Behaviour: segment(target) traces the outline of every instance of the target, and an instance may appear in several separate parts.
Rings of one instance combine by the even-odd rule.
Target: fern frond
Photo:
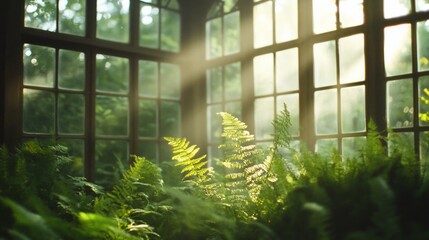
[[[200,149],[194,145],[190,146],[190,142],[184,138],[179,138],[165,137],[165,139],[172,148],[173,155],[172,160],[176,160],[175,166],[181,167],[181,171],[184,175],[182,179],[183,181],[188,182],[202,189],[206,189],[208,184],[212,178],[213,169],[207,166],[206,154],[200,157],[195,158],[195,157]]]

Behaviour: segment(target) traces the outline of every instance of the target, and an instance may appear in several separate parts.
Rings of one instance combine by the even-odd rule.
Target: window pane
[[[222,105],[218,104],[214,105],[209,105],[207,108],[207,133],[209,145],[211,143],[216,143],[220,142],[221,138],[222,126],[222,122],[221,117],[216,113],[222,112]]]
[[[58,74],[58,84],[60,88],[69,89],[83,90],[85,87],[85,54],[81,52],[70,51],[61,49],[59,51]]]
[[[158,64],[157,62],[141,60],[139,62],[139,95],[141,96],[152,97],[157,97],[158,95]]]
[[[330,90],[318,91],[315,92],[315,98],[314,102],[315,114],[316,130],[316,134],[335,134],[338,132],[337,125],[337,89],[331,89]]]
[[[127,169],[129,164],[129,159],[128,142],[124,141],[116,140],[97,140],[95,146],[95,162],[96,168],[95,179],[95,183],[100,185],[106,188],[106,189],[110,189],[122,176],[123,171]]]
[[[365,109],[366,111],[365,102],[365,86],[357,86],[355,87],[350,87],[341,89],[341,118],[342,132],[345,133],[356,132],[360,132],[365,131],[366,127],[366,117]]]
[[[333,153],[338,151],[338,139],[334,138],[336,139],[320,139],[316,141],[316,146],[315,151],[319,154],[323,156],[327,156],[332,154]]]
[[[105,135],[128,135],[128,99],[124,97],[118,97],[96,96],[96,122],[95,120],[96,127],[96,136]]]
[[[360,152],[363,148],[365,144],[366,137],[350,137],[346,138],[342,138],[342,153],[343,159],[347,159],[358,158],[360,157]]]
[[[254,48],[257,48],[273,44],[273,26],[272,5],[272,1],[268,1],[254,6],[254,15],[253,19],[254,29]]]
[[[258,96],[268,94],[272,94],[274,90],[274,63],[273,54],[269,54],[261,55],[254,58],[253,65],[254,63],[254,88],[255,96]]]
[[[278,96],[277,99],[277,114],[284,109],[283,108],[283,104],[286,103],[288,112],[289,112],[290,116],[290,120],[292,125],[290,130],[290,134],[293,136],[299,136],[299,130],[300,126],[299,121],[300,112],[299,111],[299,94],[297,93],[295,94],[291,94]]]
[[[166,98],[179,99],[180,97],[180,70],[178,66],[173,64],[161,63],[160,76],[161,88],[160,86],[161,96],[162,98]]]
[[[213,103],[222,101],[223,98],[222,93],[223,84],[222,79],[222,67],[218,67],[216,68],[212,68],[207,71],[207,103]]]
[[[68,166],[70,171],[68,174],[72,176],[74,176],[83,177],[84,175],[84,141],[79,139],[59,139],[58,143],[66,146],[67,147],[69,156],[72,160],[71,164]]]
[[[97,38],[113,41],[124,42],[129,42],[129,8],[130,0],[97,0]]]
[[[239,11],[238,13],[237,11],[230,14],[224,16],[224,45],[225,49],[224,50],[224,54],[227,55],[239,52],[240,48],[240,26]]]
[[[146,100],[142,99],[140,100],[139,101],[139,136],[142,137],[157,137],[158,122],[157,119],[158,112],[157,101],[155,100]]]
[[[298,58],[298,48],[294,48],[285,50],[276,53],[276,91],[279,92],[293,91],[299,89],[299,81]]]
[[[418,63],[418,70],[421,71],[425,71],[429,70],[429,20],[425,20],[427,21],[418,22],[417,25],[417,45],[418,53],[417,51]]]
[[[337,11],[336,0],[313,0],[313,30],[316,34],[335,30],[336,28],[336,13]]]
[[[275,0],[275,11],[276,33],[276,42],[278,43],[296,39],[298,36],[298,0]]]
[[[339,2],[340,16],[340,23],[342,28],[346,28],[363,24],[364,20],[363,9],[363,0],[340,0]]]
[[[117,57],[99,54],[96,54],[96,89],[100,91],[112,92],[123,93],[128,93],[129,83],[129,60],[126,58]]]
[[[223,9],[225,13],[232,11],[237,4],[238,0],[224,0],[223,3]]]
[[[23,132],[40,133],[53,133],[54,129],[55,98],[53,93],[46,91],[33,90],[27,89],[23,89]]]
[[[212,20],[211,20],[206,23],[206,57],[209,59],[222,56],[222,22],[221,18],[216,18]]]
[[[57,7],[56,0],[35,1],[33,0],[25,0],[25,12],[24,23],[25,27],[35,28],[50,31],[56,31],[56,9]]]
[[[384,30],[385,39],[384,42],[384,58],[385,62],[386,74],[388,76],[398,75],[403,74],[410,73],[412,69],[411,38],[411,24],[402,24],[397,26],[387,27]]]
[[[235,101],[237,102],[230,102],[225,104],[225,111],[240,119],[242,118],[241,111],[241,102],[239,101]]]
[[[419,111],[418,113],[420,117],[422,115],[420,114],[428,114],[429,116],[429,76],[427,76],[419,78],[418,84],[419,88]],[[420,121],[419,122],[420,126],[429,126],[429,119],[419,117]]]
[[[154,141],[139,141],[138,150],[137,154],[140,156],[144,156],[147,159],[155,163],[157,162],[158,143]]]
[[[340,83],[348,83],[361,81],[365,79],[365,67],[364,44],[364,34],[358,34],[352,36],[339,39],[339,51],[340,79]]]
[[[412,79],[401,80],[389,81],[387,84],[387,122],[389,127],[395,128],[412,127],[413,125],[413,92]]]
[[[272,138],[271,134],[273,134],[273,127],[272,122],[274,118],[274,98],[272,97],[269,97],[265,98],[259,98],[255,100],[255,111],[254,115],[255,125],[255,138],[258,140],[266,139],[270,139]]]
[[[180,135],[180,104],[176,102],[161,101],[160,110],[160,137],[167,137],[165,136],[174,137],[179,137]]]
[[[410,13],[411,9],[411,5],[410,0],[384,0],[384,17],[387,18],[392,18],[406,15]]]
[[[427,132],[421,132],[420,135],[420,162],[423,170],[427,171],[429,169],[427,169],[429,165],[429,132],[425,131]]]
[[[314,44],[314,83],[315,87],[321,87],[326,86],[335,85],[337,81],[336,54],[336,46],[335,41],[330,41]]]
[[[408,154],[414,154],[414,133],[410,132],[396,132],[388,134],[388,153],[390,156],[393,152],[393,149],[394,151],[403,153],[404,152],[408,152]]]
[[[85,36],[86,12],[86,1],[82,0],[59,0],[59,32],[71,34],[81,36]]]
[[[85,104],[84,95],[80,94],[58,94],[58,127],[59,133],[64,134],[84,134]]]
[[[416,11],[428,11],[429,9],[429,2],[426,0],[416,0]]]
[[[24,78],[23,80],[25,85],[52,87],[54,86],[55,70],[55,49],[36,45],[24,44],[23,49]]]
[[[225,66],[225,99],[228,100],[234,100],[241,99],[241,66],[239,62],[237,63],[229,64]]]
[[[178,13],[171,11],[163,9],[161,11],[161,49],[163,50],[177,52],[179,51],[180,43],[180,16]]]
[[[140,46],[152,48],[159,48],[159,8],[146,4],[140,4],[140,29],[139,42]]]

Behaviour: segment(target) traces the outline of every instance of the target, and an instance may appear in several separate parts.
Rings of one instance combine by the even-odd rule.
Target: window
[[[82,0],[50,1],[26,0],[25,3],[22,53],[23,65],[22,106],[22,136],[24,141],[36,138],[40,141],[65,143],[74,159],[73,168],[75,176],[85,176],[99,184],[108,187],[114,184],[122,169],[127,168],[131,154],[143,155],[156,162],[169,158],[169,150],[163,140],[164,136],[180,136],[181,108],[180,103],[181,81],[179,63],[176,56],[180,51],[180,24],[179,5],[176,0],[163,1],[147,0],[129,0],[113,1],[109,0],[87,1]]]
[[[419,119],[419,113],[428,112],[429,106],[425,102],[429,87],[429,57],[428,43],[429,39],[429,3],[424,0],[386,0],[382,2],[358,0],[254,0],[252,4],[238,2],[237,6],[240,13],[242,54],[237,58],[228,58],[212,47],[207,50],[217,52],[208,54],[208,86],[216,72],[222,72],[230,59],[240,62],[242,71],[242,111],[239,116],[254,116],[245,119],[255,136],[257,144],[264,145],[271,143],[273,129],[271,123],[275,115],[282,109],[283,103],[287,104],[293,126],[291,130],[295,143],[302,142],[310,149],[323,154],[330,154],[333,148],[345,157],[353,157],[361,146],[368,130],[367,123],[373,118],[380,129],[392,129],[392,134],[397,135],[410,144],[423,160],[427,161],[428,123]],[[213,105],[208,104],[208,125],[211,130],[214,113],[222,108],[213,109]],[[208,31],[206,26],[206,40],[212,42],[214,31]],[[252,48],[244,47],[247,41],[252,41]],[[215,56],[221,58],[214,62],[209,56]],[[207,26],[213,24],[208,17]],[[218,30],[217,35],[222,37],[222,31]],[[209,97],[213,86],[210,84]],[[243,28],[251,26],[251,31]],[[209,138],[214,131],[209,130]],[[218,66],[212,67],[215,62]]]

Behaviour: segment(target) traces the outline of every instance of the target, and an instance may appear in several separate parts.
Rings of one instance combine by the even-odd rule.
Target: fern
[[[172,148],[173,155],[172,160],[175,160],[176,162],[175,166],[181,167],[181,171],[184,175],[182,179],[183,181],[191,183],[191,184],[204,189],[209,182],[210,182],[212,178],[213,170],[211,167],[207,167],[206,155],[196,158],[194,158],[200,149],[194,145],[189,146],[190,142],[185,139],[168,137],[165,137],[165,139]]]
[[[147,237],[157,235],[153,228],[147,223],[152,219],[162,215],[161,213],[168,210],[168,206],[158,204],[163,198],[163,184],[160,169],[152,163],[142,157],[135,157],[134,165],[131,166],[128,171],[124,172],[121,180],[113,187],[112,191],[101,197],[96,199],[94,208],[96,212],[116,219],[120,228],[138,236]]]

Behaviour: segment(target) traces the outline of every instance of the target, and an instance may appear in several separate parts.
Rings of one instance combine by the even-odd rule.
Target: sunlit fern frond
[[[175,160],[176,162],[175,166],[181,167],[181,171],[184,175],[182,180],[203,188],[207,187],[207,184],[211,181],[213,170],[212,168],[207,166],[206,154],[200,157],[195,158],[195,157],[200,149],[194,145],[190,146],[190,142],[184,138],[179,138],[165,137],[165,139],[172,148],[173,155],[172,160]]]

